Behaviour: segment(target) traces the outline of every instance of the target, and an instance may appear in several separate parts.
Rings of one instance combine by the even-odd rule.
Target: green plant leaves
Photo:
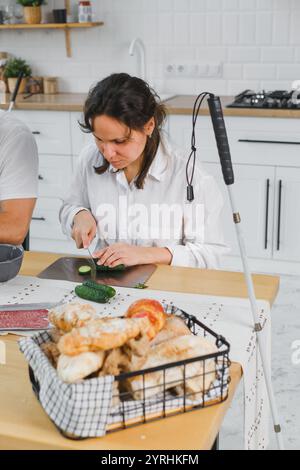
[[[20,58],[13,58],[9,60],[8,61],[5,66],[4,76],[7,78],[17,78],[19,75],[21,71],[23,71],[24,77],[30,77],[32,72],[30,67],[26,62],[26,61]]]

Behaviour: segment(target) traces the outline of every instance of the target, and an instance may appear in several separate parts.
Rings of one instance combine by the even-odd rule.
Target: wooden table
[[[28,376],[27,364],[18,349],[15,335],[0,338],[6,345],[6,365],[0,365],[0,449],[76,449],[111,450],[120,449],[125,450],[136,449],[153,450],[191,449],[202,450],[211,448],[221,427],[222,422],[231,402],[242,375],[240,364],[233,363],[230,370],[232,381],[229,388],[229,397],[225,402],[210,408],[199,410],[110,434],[102,438],[92,439],[76,442],[62,437],[40,406],[32,391]],[[246,297],[246,286],[242,273],[159,266],[147,283],[150,289],[165,290],[238,297]],[[62,255],[28,252],[27,251],[20,274],[35,276]],[[272,305],[278,292],[279,278],[274,276],[254,275],[254,281],[257,298],[267,300]]]

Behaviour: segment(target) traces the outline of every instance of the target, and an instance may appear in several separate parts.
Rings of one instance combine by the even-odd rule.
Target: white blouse
[[[193,180],[194,200],[189,203],[186,198],[186,166],[187,156],[173,149],[167,141],[163,140],[152,163],[144,182],[144,189],[137,189],[133,180],[129,185],[123,170],[118,171],[110,165],[107,171],[101,175],[95,173],[94,167],[99,166],[104,162],[104,158],[94,143],[84,148],[79,157],[74,177],[69,191],[60,210],[60,219],[63,232],[71,237],[74,216],[82,209],[90,210],[97,223],[97,233],[98,239],[96,249],[100,249],[113,243],[120,242],[143,246],[167,247],[173,255],[171,265],[176,266],[184,266],[215,269],[219,266],[220,256],[229,250],[224,243],[220,217],[223,205],[222,196],[212,176],[207,173],[197,161]]]

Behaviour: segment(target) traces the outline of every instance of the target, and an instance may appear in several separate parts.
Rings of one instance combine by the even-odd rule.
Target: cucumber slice
[[[78,268],[78,273],[81,275],[89,274],[91,271],[91,267],[87,265],[83,265]]]

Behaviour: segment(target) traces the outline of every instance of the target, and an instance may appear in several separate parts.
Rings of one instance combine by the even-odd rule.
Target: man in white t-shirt
[[[29,129],[22,122],[18,120],[11,114],[0,111],[0,243],[8,243],[17,245],[23,243],[29,228],[30,223],[37,196],[38,182],[38,153],[36,144],[33,136]]]

